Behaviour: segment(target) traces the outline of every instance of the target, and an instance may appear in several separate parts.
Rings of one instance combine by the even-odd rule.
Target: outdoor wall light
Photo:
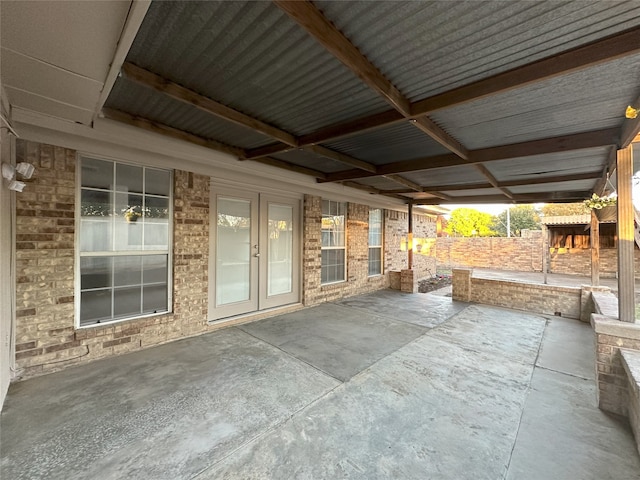
[[[627,106],[625,113],[625,117],[628,119],[633,119],[637,118],[637,117],[640,112],[640,110],[635,108],[632,106]]]
[[[1,171],[2,173],[2,177],[8,181],[8,188],[13,191],[22,192],[26,184],[23,182],[16,180],[16,174],[20,174],[25,179],[30,179],[36,169],[32,164],[25,162],[20,162],[14,167],[13,165],[6,163],[2,163]]]
[[[22,192],[24,188],[26,185],[25,183],[20,181],[13,180],[9,182],[9,187],[8,185],[9,190],[15,191],[18,192]]]

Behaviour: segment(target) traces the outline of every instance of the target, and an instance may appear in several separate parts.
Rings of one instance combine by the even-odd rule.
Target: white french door
[[[216,320],[297,302],[300,300],[300,221],[299,200],[280,196],[216,188],[212,196],[212,203],[210,263],[209,319]]]

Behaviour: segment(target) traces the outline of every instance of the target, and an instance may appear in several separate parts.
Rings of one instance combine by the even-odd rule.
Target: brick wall
[[[174,171],[174,222],[173,313],[77,330],[74,323],[74,260],[76,151],[24,141],[17,141],[17,161],[27,161],[35,165],[36,172],[23,193],[17,196],[16,215],[16,360],[19,377],[25,378],[62,369],[69,366],[154,345],[215,329],[207,324],[207,273],[209,242],[209,177],[178,171]]]
[[[542,242],[540,237],[513,237],[509,238],[493,237],[459,238],[439,237],[436,242],[436,255],[439,268],[484,268],[519,271],[542,271]]]
[[[567,318],[580,319],[582,306],[581,301],[582,292],[580,287],[565,287],[490,279],[474,277],[470,269],[453,269],[453,292],[452,296],[454,300],[468,301],[488,305],[492,305],[550,315],[560,315]]]
[[[413,214],[413,224],[414,238],[420,246],[414,249],[413,260],[413,268],[415,276],[418,280],[431,277],[436,273],[435,241],[436,235],[436,220],[428,215]],[[408,253],[400,247],[404,238],[406,243],[408,225],[408,213],[391,210],[385,210],[385,271],[400,271],[408,267]]]
[[[385,210],[384,223],[384,252],[383,275],[368,277],[368,232],[369,206],[349,202],[347,209],[347,281],[321,286],[321,220],[322,214],[321,197],[306,195],[304,199],[304,237],[303,258],[304,278],[303,285],[304,304],[308,306],[345,297],[369,292],[390,286],[390,277],[389,272],[407,269],[407,252],[401,250],[402,237],[406,238],[408,223],[407,213],[390,210]],[[414,215],[414,237],[427,238],[433,243],[436,233],[436,220],[426,215]],[[419,279],[435,274],[435,259],[430,250],[426,250],[424,255],[414,254],[414,269]]]
[[[636,351],[621,350],[622,362],[624,368],[627,375],[628,385],[628,416],[636,441],[637,450],[640,454],[640,352]]]
[[[518,237],[504,238],[500,237],[462,238],[441,237],[437,238],[435,248],[438,268],[444,269],[455,268],[484,268],[517,271],[542,272],[542,239],[540,235],[530,237]],[[591,276],[591,250],[582,248],[561,249],[555,248],[550,251],[549,260],[549,272],[553,273]],[[613,248],[602,248],[600,252],[600,276],[605,277],[615,277],[617,270],[617,250]],[[640,278],[640,249],[634,248],[636,278]]]
[[[66,364],[79,361],[89,355],[89,347],[74,335],[74,286],[75,190],[76,158],[75,151],[53,146],[36,144],[17,140],[16,145],[16,162],[30,162],[36,167],[36,172],[22,193],[16,196],[16,367],[25,377],[53,370]]]
[[[555,248],[550,254],[550,271],[553,273],[591,275],[591,249],[574,248],[570,249],[561,250],[562,254]],[[617,270],[617,250],[610,248],[600,250],[600,277],[615,277]],[[636,267],[635,271],[640,275],[638,268],[640,265],[640,250],[636,249],[635,254]]]
[[[308,306],[349,296],[374,291],[388,286],[388,275],[368,277],[368,232],[369,206],[352,203],[348,203],[346,217],[347,280],[343,282],[321,286],[321,238],[322,198],[317,196],[305,195],[304,200],[304,224],[303,265],[304,271],[303,290],[304,304]]]
[[[593,313],[591,322],[596,334],[596,377],[598,388],[598,402],[601,409],[620,415],[628,416],[629,390],[628,392],[629,379],[622,363],[620,349],[625,349],[640,352],[640,324],[624,323],[606,316]]]
[[[160,344],[180,338],[208,332],[235,323],[265,317],[263,312],[224,324],[207,324],[208,282],[210,177],[178,170],[174,171],[173,246],[173,313],[78,329],[75,325],[75,226],[77,160],[75,150],[20,140],[17,144],[17,162],[26,161],[34,164],[36,172],[23,193],[16,196],[16,362],[18,378],[26,378],[63,369],[67,367]],[[321,198],[307,195],[304,202],[303,301],[306,306],[351,295],[378,290],[389,285],[389,269],[402,269],[407,253],[400,251],[400,237],[406,234],[406,216],[387,214],[385,220],[385,262],[383,276],[368,277],[368,206],[350,203],[347,210],[347,281],[323,287],[320,283],[321,249]],[[428,217],[415,216],[416,236],[435,236],[435,222]],[[435,270],[435,258],[424,257],[415,262],[423,271]]]
[[[513,282],[471,277],[471,301],[482,304],[493,305],[549,315],[556,315],[579,320],[581,312],[581,287],[564,287],[548,285]]]

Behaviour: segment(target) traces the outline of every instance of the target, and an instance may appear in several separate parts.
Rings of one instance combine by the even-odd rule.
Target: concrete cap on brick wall
[[[593,313],[591,316],[591,324],[597,334],[601,334],[636,340],[640,340],[640,323],[634,323],[622,322],[600,314]]]

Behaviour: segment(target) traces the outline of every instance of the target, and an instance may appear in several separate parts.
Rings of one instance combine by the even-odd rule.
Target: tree
[[[490,214],[481,212],[477,210],[469,208],[459,208],[452,211],[445,231],[452,236],[461,236],[466,237],[479,236],[483,237],[495,235],[495,232],[491,229],[493,218]]]
[[[510,230],[512,235],[517,236],[521,236],[521,231],[525,229],[536,230],[540,230],[540,218],[538,210],[531,205],[517,205],[510,208]],[[493,227],[499,236],[507,236],[507,209],[494,218],[494,222]]]
[[[583,215],[589,213],[589,209],[581,202],[579,203],[558,203],[544,204],[541,210],[544,216],[564,216]]]

